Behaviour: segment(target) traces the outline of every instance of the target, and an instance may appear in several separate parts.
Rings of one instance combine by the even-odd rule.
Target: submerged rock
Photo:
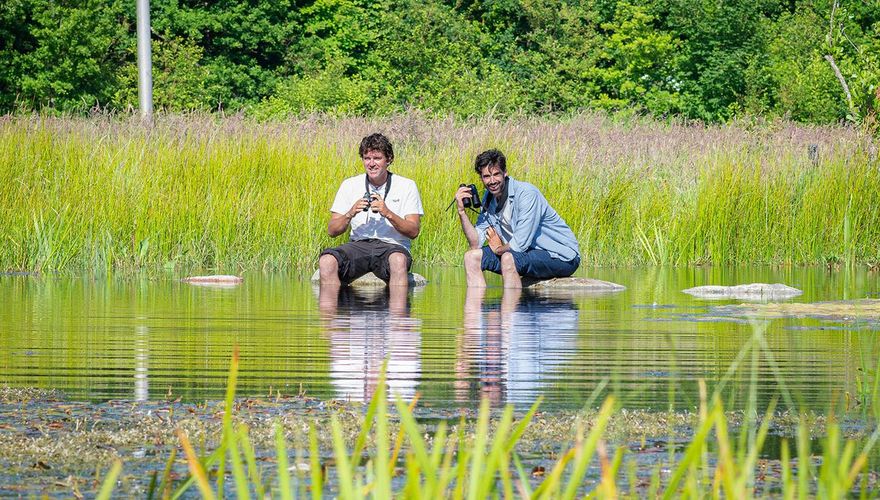
[[[235,275],[206,275],[204,276],[193,276],[182,279],[181,281],[186,283],[204,286],[221,286],[219,287],[234,286],[243,282],[243,278]]]
[[[801,290],[779,283],[773,284],[757,283],[732,286],[703,286],[695,287],[683,290],[683,292],[698,298],[709,299],[728,299],[751,300],[775,300],[792,298],[803,294]]]
[[[385,287],[387,284],[371,272],[351,282],[349,286],[357,288],[372,288]],[[408,273],[408,282],[410,287],[421,287],[427,285],[428,281],[422,275],[415,273]],[[311,278],[311,283],[320,283],[320,270],[316,270]]]
[[[554,278],[546,280],[536,280],[523,278],[523,288],[534,291],[563,291],[570,292],[574,291],[591,292],[617,292],[625,290],[625,286],[614,283],[590,278],[569,277],[565,278]]]
[[[861,319],[868,320],[880,320],[880,299],[859,299],[861,300],[835,301],[808,303],[800,303],[742,304],[716,307],[712,309],[720,314],[751,316],[759,316],[767,318],[804,317],[845,321]]]

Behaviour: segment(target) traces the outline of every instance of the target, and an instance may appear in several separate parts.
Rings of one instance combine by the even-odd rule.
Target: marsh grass
[[[530,119],[503,121],[486,118],[463,121],[431,119],[411,114],[382,119],[307,117],[286,122],[256,123],[239,117],[161,116],[151,128],[134,120],[100,117],[90,119],[11,115],[0,119],[0,269],[36,271],[76,269],[103,270],[203,268],[230,271],[257,269],[311,270],[321,249],[334,242],[325,233],[329,207],[341,179],[362,172],[356,153],[361,136],[383,130],[395,145],[397,158],[392,170],[417,180],[425,209],[422,233],[413,247],[416,260],[427,263],[457,264],[465,244],[454,215],[443,211],[459,183],[477,181],[470,165],[477,152],[496,146],[508,154],[511,175],[537,185],[574,230],[581,244],[585,265],[741,263],[800,264],[878,262],[880,250],[880,164],[868,154],[875,139],[844,128],[744,123],[713,127],[581,115],[566,119]],[[820,161],[813,165],[807,154],[810,143],[819,145]]]
[[[332,461],[322,461],[315,425],[309,426],[308,462],[302,449],[295,451],[296,467],[290,468],[288,445],[281,425],[274,425],[275,478],[261,470],[249,441],[246,425],[233,426],[234,398],[239,360],[235,352],[230,367],[222,434],[217,449],[204,457],[197,454],[184,430],[177,431],[191,474],[172,491],[168,472],[176,454],[172,453],[161,482],[152,481],[148,497],[178,498],[195,485],[203,498],[235,497],[322,498],[325,494],[345,499],[402,497],[409,498],[573,498],[587,495],[600,498],[682,497],[747,498],[762,496],[839,498],[853,493],[858,485],[861,496],[873,495],[864,473],[880,432],[876,429],[861,446],[843,438],[840,426],[833,416],[827,422],[818,461],[811,446],[809,423],[802,417],[797,429],[795,448],[797,459],[793,462],[788,439],[782,441],[779,477],[758,477],[758,463],[776,410],[773,402],[759,419],[753,395],[737,438],[733,436],[717,390],[710,400],[705,384],[700,382],[699,418],[690,442],[656,467],[648,485],[638,485],[635,461],[626,462],[626,446],[613,446],[605,437],[610,418],[619,409],[612,395],[590,419],[578,420],[572,442],[540,476],[526,471],[516,448],[538,410],[540,399],[524,414],[516,418],[510,405],[492,415],[488,400],[483,400],[472,426],[465,425],[464,417],[452,430],[444,420],[429,428],[418,422],[413,411],[417,399],[408,404],[398,399],[392,404],[382,373],[355,438],[346,438],[338,419],[331,417]],[[742,360],[750,358],[754,370],[761,348],[761,325],[756,323],[753,344],[743,351]],[[108,481],[120,472],[118,463],[108,475]],[[228,464],[233,482],[226,486]],[[621,477],[621,470],[629,470],[629,481]],[[388,424],[397,420],[397,432]],[[669,470],[661,476],[661,467]]]

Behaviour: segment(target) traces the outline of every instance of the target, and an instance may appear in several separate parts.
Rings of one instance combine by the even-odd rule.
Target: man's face
[[[500,196],[504,187],[505,174],[498,166],[491,165],[482,169],[480,175],[481,180],[484,186],[489,193],[496,197]]]
[[[385,181],[388,168],[390,162],[383,152],[376,150],[368,150],[362,157],[362,161],[367,175],[371,182],[377,185],[384,183]]]

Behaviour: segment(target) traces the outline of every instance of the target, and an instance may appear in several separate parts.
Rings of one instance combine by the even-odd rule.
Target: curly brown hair
[[[380,133],[375,133],[363,138],[360,144],[359,151],[360,158],[362,157],[368,152],[373,150],[382,152],[388,160],[390,164],[394,158],[393,146],[387,137]]]
[[[482,174],[482,170],[487,167],[495,166],[501,170],[501,172],[506,173],[506,159],[503,153],[496,149],[491,149],[481,153],[476,157],[474,167],[477,174]]]

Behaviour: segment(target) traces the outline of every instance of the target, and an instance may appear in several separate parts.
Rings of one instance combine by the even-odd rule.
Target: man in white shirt
[[[390,286],[407,288],[408,284],[408,274],[412,261],[410,253],[411,240],[418,236],[420,229],[420,217],[423,211],[419,193],[414,181],[387,171],[394,158],[392,144],[383,134],[376,133],[364,138],[361,142],[359,150],[366,174],[348,178],[342,182],[331,208],[331,218],[328,224],[328,232],[331,237],[336,237],[344,233],[351,226],[350,241],[342,245],[324,250],[319,259],[320,278],[321,286],[338,288],[342,283],[348,283],[371,271]]]

